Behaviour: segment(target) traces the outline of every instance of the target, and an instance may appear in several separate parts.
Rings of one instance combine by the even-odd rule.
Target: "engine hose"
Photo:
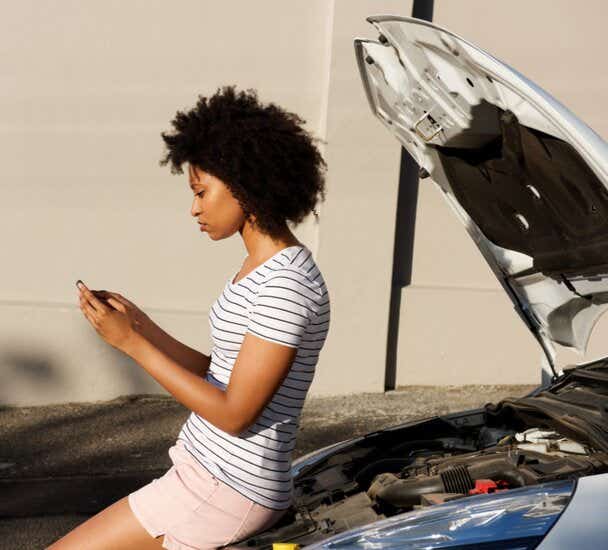
[[[531,483],[530,476],[522,472],[509,459],[493,457],[470,465],[449,466],[437,474],[432,476],[422,475],[406,479],[402,479],[391,473],[384,473],[377,476],[366,493],[373,500],[381,500],[397,507],[409,507],[420,504],[422,495],[430,493],[457,493],[466,494],[475,487],[475,480],[480,479],[506,480],[510,487],[520,487]]]

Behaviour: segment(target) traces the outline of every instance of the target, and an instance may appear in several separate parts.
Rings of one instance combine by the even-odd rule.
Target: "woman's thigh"
[[[157,550],[161,549],[164,539],[164,535],[154,538],[146,531],[134,515],[128,503],[128,497],[124,497],[85,521],[46,549],[47,550]]]

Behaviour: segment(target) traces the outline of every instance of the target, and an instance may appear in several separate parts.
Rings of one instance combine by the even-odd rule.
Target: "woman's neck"
[[[241,233],[248,255],[245,261],[248,265],[257,265],[262,263],[282,249],[292,246],[301,246],[302,244],[286,226],[278,235],[272,236],[260,232],[247,223],[243,228]]]

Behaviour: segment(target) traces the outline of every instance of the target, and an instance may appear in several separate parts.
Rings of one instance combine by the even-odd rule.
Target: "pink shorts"
[[[270,509],[247,498],[231,487],[216,478],[185,449],[183,441],[178,439],[168,452],[174,465],[164,475],[128,495],[129,504],[135,516],[150,535],[156,538],[164,534],[163,548],[179,550],[185,549],[192,550],[212,549],[242,540],[275,524],[288,511]]]

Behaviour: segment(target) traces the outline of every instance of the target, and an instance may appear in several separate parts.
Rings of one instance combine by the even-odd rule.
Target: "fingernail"
[[[76,285],[78,288],[82,288],[80,287],[83,286],[83,282],[81,280],[77,280]]]

